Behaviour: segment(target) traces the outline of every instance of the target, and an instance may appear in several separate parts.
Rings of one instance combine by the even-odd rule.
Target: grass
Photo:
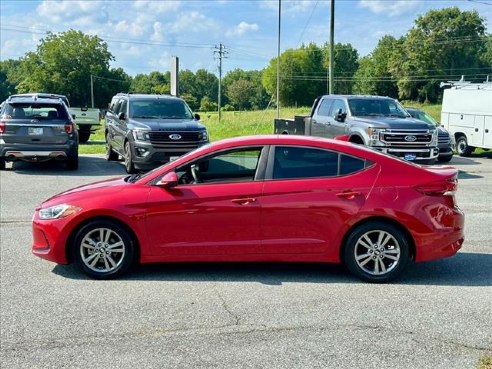
[[[201,123],[207,127],[211,141],[216,141],[224,138],[256,134],[269,134],[273,133],[273,122],[276,115],[276,110],[270,109],[261,111],[232,111],[222,112],[220,123],[217,112],[201,112]],[[105,151],[104,124],[102,124],[98,131],[90,135],[90,140],[86,143],[79,145],[79,154],[103,154]],[[280,111],[280,116],[284,118],[292,118],[296,115],[307,115],[310,111],[310,107],[302,108],[285,108]]]
[[[492,357],[488,357],[480,359],[478,368],[476,369],[492,369]]]
[[[208,129],[211,141],[215,141],[226,138],[255,134],[271,134],[274,130],[273,124],[276,113],[276,109],[270,109],[259,111],[226,111],[221,113],[221,120],[219,123],[218,112],[201,112],[201,121]],[[104,125],[103,123],[97,132],[91,135],[90,140],[84,144],[80,144],[79,149],[79,154],[103,154],[105,150],[104,137]],[[425,111],[438,121],[440,120],[441,105],[435,104],[422,104],[410,101],[402,102],[407,107],[415,107]],[[280,115],[281,118],[292,118],[296,115],[308,115],[310,111],[311,107],[302,107],[300,108],[281,108]]]

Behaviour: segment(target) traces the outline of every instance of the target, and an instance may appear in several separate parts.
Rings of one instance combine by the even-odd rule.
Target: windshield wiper
[[[133,116],[133,118],[137,118],[148,119],[155,119],[159,117],[153,116],[142,116],[138,115],[140,116]]]
[[[137,181],[142,175],[142,173],[135,173],[137,174],[132,174],[132,175],[125,178],[125,181],[131,183],[133,183]]]

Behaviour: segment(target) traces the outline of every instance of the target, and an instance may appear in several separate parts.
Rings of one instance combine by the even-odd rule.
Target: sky
[[[218,46],[223,44],[222,74],[237,68],[245,70],[260,70],[268,66],[271,59],[277,56],[279,13],[280,3],[280,51],[314,42],[320,46],[329,40],[330,10],[330,0],[158,0],[92,0],[88,1],[62,0],[33,1],[29,0],[0,0],[0,60],[18,59],[30,51],[35,51],[40,41],[49,32],[57,33],[75,29],[89,35],[96,35],[108,44],[108,49],[115,59],[110,67],[121,67],[130,75],[155,71],[165,72],[169,70],[171,57],[178,56],[180,69],[196,70],[201,68],[218,75]],[[431,10],[454,6],[462,10],[476,10],[486,21],[488,33],[492,33],[492,0],[392,0],[335,0],[335,43],[350,43],[361,56],[369,55],[383,35],[401,36],[414,26],[416,18]]]

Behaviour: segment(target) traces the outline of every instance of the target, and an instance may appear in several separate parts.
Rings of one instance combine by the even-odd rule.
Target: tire
[[[125,156],[124,160],[125,168],[128,174],[132,174],[136,173],[136,170],[133,161],[133,156],[130,142],[128,141],[127,141],[124,146],[125,150]]]
[[[82,227],[77,233],[74,240],[73,251],[73,256],[76,264],[85,274],[95,279],[111,279],[121,275],[129,269],[133,262],[135,253],[135,246],[128,232],[121,226],[117,223],[110,220],[94,220]]]
[[[89,131],[83,130],[79,130],[79,142],[81,143],[85,143],[89,140],[91,132]]]
[[[72,170],[77,170],[79,166],[79,162],[78,151],[74,151],[76,152],[70,154],[67,156],[66,165],[67,169]]]
[[[456,149],[458,154],[463,157],[469,157],[474,150],[475,148],[471,146],[468,146],[466,136],[462,135],[457,138],[456,143]]]
[[[105,157],[107,161],[117,161],[119,157],[119,156],[112,148],[111,144],[109,143],[107,135],[106,136],[106,148]]]
[[[409,262],[410,257],[409,243],[406,237],[400,229],[391,224],[380,221],[373,221],[362,225],[354,229],[345,242],[343,253],[343,259],[347,267],[352,274],[365,281],[379,283],[392,281],[401,274]]]
[[[4,158],[0,158],[0,170],[5,170],[6,166],[6,162]]]
[[[445,163],[450,162],[453,156],[454,155],[448,155],[450,156],[442,157],[438,157],[438,162],[443,163]]]

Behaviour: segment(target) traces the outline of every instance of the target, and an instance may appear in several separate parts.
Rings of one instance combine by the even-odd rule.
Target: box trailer
[[[444,90],[441,114],[441,124],[455,137],[456,143],[456,150],[460,156],[468,156],[477,148],[492,149],[492,82],[487,81],[482,83],[472,83],[464,81],[441,83],[441,87],[446,86],[451,87]]]

